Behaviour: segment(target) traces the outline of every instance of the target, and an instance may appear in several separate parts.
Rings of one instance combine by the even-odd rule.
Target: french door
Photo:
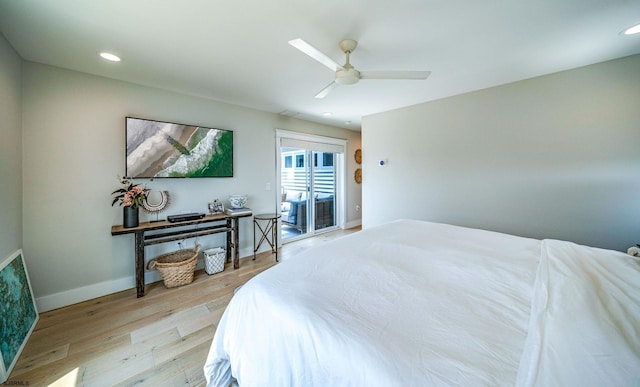
[[[280,187],[279,204],[281,219],[281,241],[287,242],[344,226],[344,151],[347,141],[277,130],[278,186]]]

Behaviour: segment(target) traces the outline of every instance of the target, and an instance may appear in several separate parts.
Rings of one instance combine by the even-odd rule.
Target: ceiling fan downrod
[[[335,74],[336,74],[335,82],[342,85],[349,85],[357,83],[360,79],[360,72],[353,67],[350,63],[350,54],[356,47],[358,43],[354,40],[347,39],[340,42],[339,46],[346,56],[346,62],[342,69],[338,69]]]

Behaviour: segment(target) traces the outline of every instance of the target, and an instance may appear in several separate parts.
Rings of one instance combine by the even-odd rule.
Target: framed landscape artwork
[[[221,129],[131,117],[126,117],[126,165],[125,176],[131,178],[190,178],[213,177],[233,177],[233,131]]]
[[[22,250],[18,250],[0,263],[0,324],[2,328],[0,335],[0,383],[6,381],[35,326],[39,318],[24,260]]]

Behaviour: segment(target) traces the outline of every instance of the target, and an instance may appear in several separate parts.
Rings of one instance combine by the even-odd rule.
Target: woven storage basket
[[[169,288],[176,287],[188,284],[192,282],[199,252],[202,247],[198,244],[194,249],[184,249],[169,253],[164,254],[150,260],[147,264],[147,269],[150,270],[156,268],[161,275],[163,279],[165,287]]]

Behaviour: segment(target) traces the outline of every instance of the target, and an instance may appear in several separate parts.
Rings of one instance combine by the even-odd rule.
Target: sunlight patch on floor
[[[53,383],[48,386],[51,387],[74,387],[78,385],[79,379],[78,381],[78,376],[79,368],[75,368],[75,369],[71,371]]]

